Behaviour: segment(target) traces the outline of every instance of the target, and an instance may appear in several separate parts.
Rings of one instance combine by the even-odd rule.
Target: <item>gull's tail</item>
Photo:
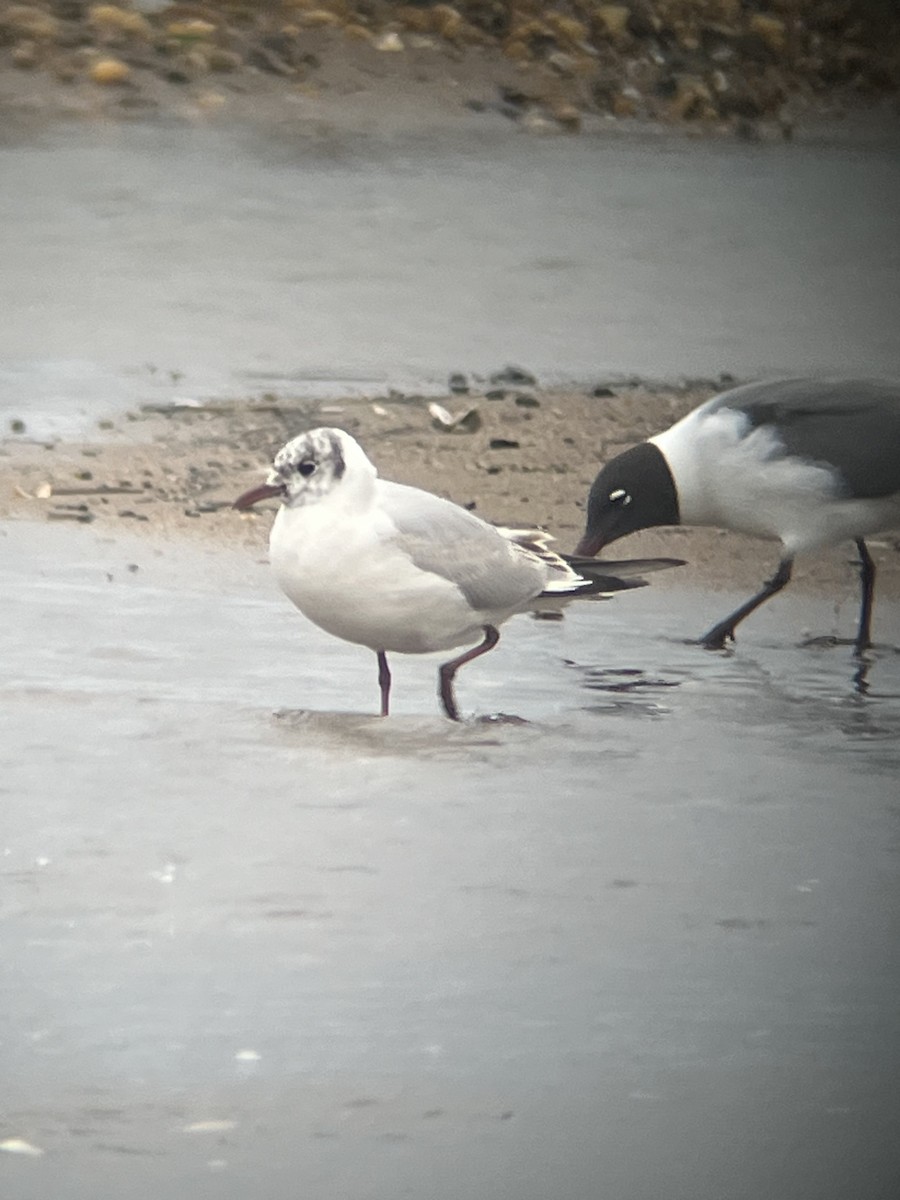
[[[685,560],[674,558],[649,558],[626,560],[603,560],[564,555],[559,555],[562,561],[574,577],[568,588],[563,584],[559,585],[549,584],[543,595],[548,596],[559,595],[560,591],[579,596],[593,596],[613,593],[619,591],[647,586],[649,581],[643,575],[685,564]]]
[[[561,554],[551,549],[549,543],[554,540],[545,530],[499,528],[499,532],[526,552],[539,558],[550,568],[551,576],[544,591],[533,603],[538,608],[538,602],[545,599],[558,601],[580,597],[593,597],[602,598],[617,591],[647,586],[648,581],[642,575],[685,564],[683,560],[672,558],[649,558],[626,560],[606,560]]]

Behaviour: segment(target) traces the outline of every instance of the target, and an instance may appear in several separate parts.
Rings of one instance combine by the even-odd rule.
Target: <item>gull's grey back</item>
[[[456,584],[472,608],[481,611],[505,611],[526,603],[542,591],[548,573],[544,566],[508,541],[491,526],[449,501],[404,485],[379,481],[383,505],[397,528],[397,543],[419,569],[431,572]]]
[[[777,423],[779,436],[789,454],[837,468],[851,494],[860,498],[878,498],[900,493],[900,383],[884,380],[837,380],[789,379],[779,381],[754,383],[734,388],[709,401],[707,412],[722,408],[743,409],[753,427]]]

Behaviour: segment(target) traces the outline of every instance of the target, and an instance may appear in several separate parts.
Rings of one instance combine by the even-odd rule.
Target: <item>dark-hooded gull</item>
[[[875,568],[864,537],[900,526],[900,383],[874,379],[821,380],[802,378],[742,385],[714,397],[663,432],[615,457],[602,468],[589,491],[586,530],[575,553],[591,556],[626,534],[648,527],[677,524],[715,526],[782,542],[782,555],[775,573],[754,596],[711,628],[699,641],[708,648],[722,648],[743,619],[789,582],[795,555],[853,539],[859,554],[861,602],[855,645],[857,655],[869,647]]]

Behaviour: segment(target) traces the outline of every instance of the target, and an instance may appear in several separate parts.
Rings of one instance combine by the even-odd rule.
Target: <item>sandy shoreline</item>
[[[359,439],[384,477],[433,490],[499,524],[536,524],[550,531],[564,550],[571,549],[581,533],[583,505],[600,462],[665,426],[717,390],[711,383],[680,387],[633,386],[553,391],[501,383],[439,401],[454,418],[473,410],[464,430],[447,431],[434,422],[431,399],[392,393],[385,397],[316,402],[269,398],[254,402],[131,413],[105,425],[95,442],[28,442],[27,435],[0,444],[0,518],[91,524],[102,533],[138,534],[152,539],[204,541],[210,547],[244,548],[264,555],[271,512],[238,514],[229,507],[234,497],[261,477],[273,452],[290,437],[321,424],[343,427]],[[610,556],[670,555],[685,558],[690,566],[654,579],[654,586],[701,586],[715,590],[756,586],[777,558],[774,545],[710,529],[647,530],[616,545]],[[843,600],[855,593],[856,581],[850,547],[799,560],[795,585]],[[879,570],[879,596],[900,598],[900,536],[886,533],[869,542]]]

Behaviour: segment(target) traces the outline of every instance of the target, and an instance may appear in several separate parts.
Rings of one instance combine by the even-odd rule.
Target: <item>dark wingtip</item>
[[[590,572],[607,571],[613,575],[618,574],[625,577],[667,569],[687,564],[687,560],[667,557],[660,557],[620,560],[609,560],[585,557],[577,553],[563,556],[566,562],[577,571],[585,570]]]

